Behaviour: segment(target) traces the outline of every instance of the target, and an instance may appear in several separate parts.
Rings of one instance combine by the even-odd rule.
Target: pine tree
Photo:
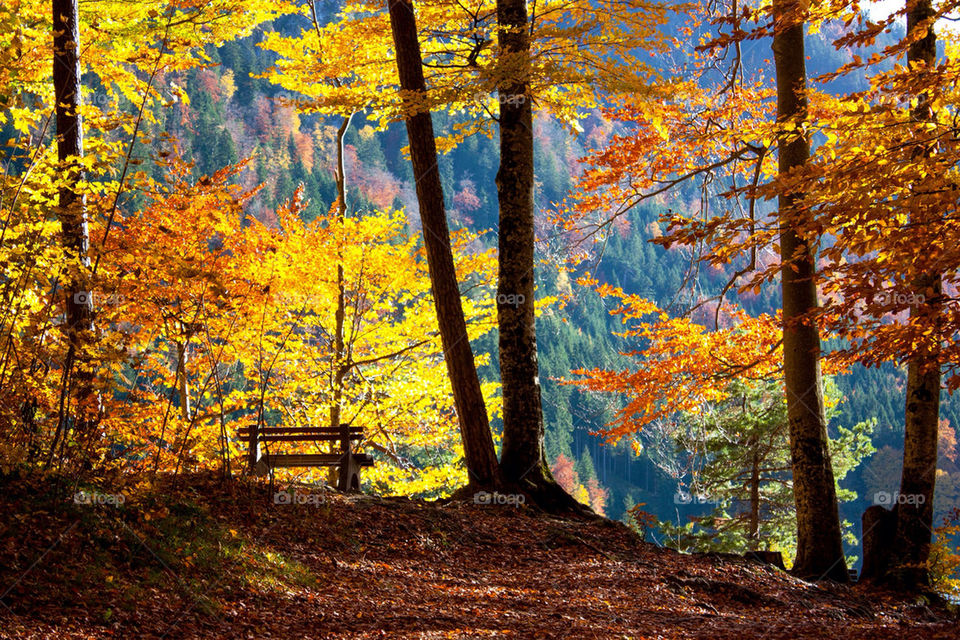
[[[705,407],[698,413],[684,413],[678,420],[673,439],[679,460],[689,459],[688,474],[676,496],[678,505],[711,506],[709,514],[692,516],[689,523],[663,523],[662,529],[668,540],[684,549],[744,552],[765,549],[782,551],[791,556],[796,547],[796,529],[787,408],[780,383],[775,381],[733,381],[728,389],[730,396],[721,403]],[[839,489],[839,481],[874,451],[870,437],[876,421],[867,421],[848,428],[838,427],[830,443],[837,480],[837,493],[842,501],[856,500],[856,492]],[[825,382],[828,421],[836,417],[841,396],[832,380],[827,378]]]

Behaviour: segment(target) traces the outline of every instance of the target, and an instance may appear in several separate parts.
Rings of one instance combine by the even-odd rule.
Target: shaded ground
[[[209,476],[189,476],[174,484],[163,478],[155,484],[105,483],[74,502],[74,486],[51,491],[50,484],[0,477],[0,638],[466,638],[489,637],[544,638],[911,638],[960,638],[957,622],[942,610],[863,587],[817,586],[796,580],[773,568],[744,560],[684,555],[641,542],[627,528],[610,523],[560,520],[514,506],[483,506],[459,503],[439,504],[318,492],[303,488],[285,504],[265,485],[217,482]]]

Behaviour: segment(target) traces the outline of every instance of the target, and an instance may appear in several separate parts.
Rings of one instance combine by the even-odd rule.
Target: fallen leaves
[[[267,485],[218,481],[211,475],[180,477],[178,488],[169,477],[160,477],[152,490],[157,495],[119,508],[40,504],[31,495],[31,483],[4,481],[0,509],[27,517],[3,523],[0,534],[17,545],[0,544],[0,586],[7,590],[0,613],[0,638],[163,638],[466,638],[489,637],[544,638],[776,638],[869,637],[954,638],[955,626],[942,611],[860,586],[812,585],[754,561],[712,555],[690,556],[644,543],[618,522],[556,519],[523,508],[329,494],[323,507],[271,504]],[[164,535],[152,536],[138,528],[135,504],[163,497],[168,515],[153,523]],[[192,563],[167,549],[183,528],[193,538]],[[44,557],[42,552],[78,517],[80,524]]]

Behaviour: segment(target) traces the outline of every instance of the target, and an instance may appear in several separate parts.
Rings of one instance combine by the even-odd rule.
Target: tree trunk
[[[751,443],[754,450],[751,467],[750,492],[750,517],[749,546],[751,550],[755,551],[759,550],[760,538],[759,534],[760,512],[760,464],[759,455],[756,450],[759,445],[755,441]]]
[[[937,344],[921,346],[908,363],[905,414],[904,454],[899,499],[895,509],[897,516],[894,552],[888,576],[893,583],[902,588],[917,589],[929,586],[928,564],[933,526],[934,493],[936,478],[941,376]],[[923,273],[913,281],[915,292],[923,296],[922,302],[911,306],[911,316],[932,319],[939,315],[942,284],[940,273]],[[931,25],[922,38],[912,43],[908,51],[908,65],[928,70],[936,63],[936,35]],[[934,16],[931,0],[907,0],[907,34],[911,33]],[[933,115],[928,95],[919,95],[911,118],[919,124],[931,120]],[[911,222],[923,224],[940,212],[911,211]],[[924,156],[930,152],[929,145],[923,145],[915,154]]]
[[[344,357],[345,347],[345,329],[346,297],[342,249],[338,248],[337,279],[337,307],[335,312],[334,351],[331,385],[332,389],[332,403],[330,409],[330,427],[341,432],[340,452],[348,456],[352,453],[348,426],[341,424],[342,416],[342,405],[346,364]],[[338,222],[343,226],[347,213],[344,150],[344,137],[352,119],[352,115],[344,118],[337,132],[336,143],[336,173],[335,178],[338,202]],[[331,468],[328,479],[331,485],[335,483],[343,490],[350,489],[340,480],[340,475],[347,471],[347,465],[341,465],[339,469]]]
[[[895,511],[889,510],[881,505],[873,505],[862,514],[862,544],[863,562],[859,582],[884,580],[888,567],[895,536],[896,524],[896,516]]]
[[[71,380],[76,379],[75,427],[80,433],[89,431],[95,419],[98,404],[88,360],[88,345],[93,341],[94,325],[93,293],[89,290],[90,267],[88,226],[85,197],[76,187],[84,176],[79,160],[83,155],[83,129],[80,111],[81,95],[81,75],[79,59],[79,30],[77,0],[52,0],[54,38],[53,69],[58,158],[61,165],[58,214],[68,266],[63,277],[63,289],[66,296],[66,327],[68,350],[65,365],[68,374],[65,385],[71,386]],[[75,366],[77,376],[70,375]],[[62,415],[60,433],[64,427]]]
[[[491,486],[499,484],[500,474],[484,401],[471,347],[469,342],[449,235],[432,121],[429,109],[416,108],[418,98],[427,95],[412,0],[389,0],[389,10],[401,87],[408,96],[406,124],[432,289],[443,349],[459,421],[470,485]]]
[[[896,512],[896,536],[889,576],[893,584],[906,589],[919,589],[929,586],[928,564],[933,526],[933,512],[936,475],[939,416],[940,370],[935,354],[919,354],[909,362],[906,396],[903,468]],[[938,296],[940,280],[938,276],[936,282]]]
[[[189,383],[187,375],[187,369],[189,354],[189,335],[183,339],[183,342],[176,342],[177,356],[177,365],[178,388],[181,418],[186,422],[190,421],[192,416],[193,411],[190,402],[190,392]]]
[[[506,70],[498,87],[500,106],[500,165],[496,178],[499,206],[499,275],[497,295],[500,364],[502,384],[504,429],[501,468],[507,481],[516,483],[529,482],[536,484],[550,477],[543,450],[544,430],[538,372],[534,301],[534,157],[531,104],[528,84],[530,47],[525,0],[497,0],[497,13],[500,32],[500,66]]]
[[[940,423],[940,367],[935,353],[922,352],[913,357],[907,366],[906,426],[903,438],[903,472],[900,478],[900,492],[896,506],[897,530],[889,576],[892,583],[904,589],[921,589],[930,585],[930,578],[926,563],[930,557],[930,545],[933,532],[933,501],[937,475],[937,434]],[[940,292],[940,277],[920,279],[939,296]]]
[[[544,453],[544,429],[538,368],[535,320],[534,237],[534,148],[530,85],[530,29],[525,0],[496,0],[499,31],[499,66],[502,71],[497,86],[499,101],[500,165],[496,178],[499,208],[499,275],[497,295],[499,338],[499,356],[502,386],[504,427],[501,468],[505,481],[530,494],[541,508],[554,512],[573,511],[592,513],[569,496],[553,479]]]
[[[795,207],[800,197],[796,194],[783,194],[779,196],[782,293],[784,370],[797,520],[797,556],[792,570],[800,577],[816,579],[828,578],[841,582],[849,580],[843,551],[834,477],[829,452],[823,401],[820,366],[820,341],[818,327],[806,317],[818,307],[815,278],[815,248],[812,242],[798,234],[791,219],[798,219]],[[807,110],[803,23],[795,14],[796,0],[775,0],[773,7],[775,24],[773,47],[776,70],[778,123],[792,123],[796,128],[791,132],[784,126],[778,137],[779,173],[784,175],[805,165],[809,156],[809,143],[804,134],[797,135],[806,120]]]

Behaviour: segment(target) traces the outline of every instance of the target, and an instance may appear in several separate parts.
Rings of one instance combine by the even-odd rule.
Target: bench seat
[[[344,454],[338,453],[331,454],[270,454],[264,455],[260,458],[271,468],[315,467],[332,466],[340,466]],[[372,456],[362,453],[352,455],[357,464],[362,467],[372,467],[374,463]]]

